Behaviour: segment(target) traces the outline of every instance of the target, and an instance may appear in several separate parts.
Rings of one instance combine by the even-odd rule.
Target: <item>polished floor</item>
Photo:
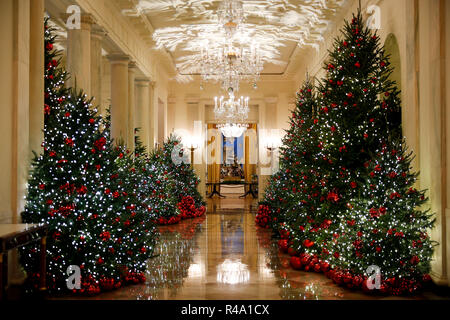
[[[156,300],[160,299],[185,300],[270,300],[367,299],[395,299],[367,295],[362,292],[356,292],[337,286],[322,274],[309,273],[292,270],[289,266],[289,256],[279,253],[277,248],[276,241],[271,238],[270,232],[257,228],[254,221],[257,202],[249,199],[243,200],[234,195],[230,195],[225,199],[209,200],[206,217],[183,221],[178,225],[160,228],[161,236],[156,257],[149,260],[146,283],[127,287],[90,298],[93,299],[121,299]],[[407,299],[444,299],[429,291]]]

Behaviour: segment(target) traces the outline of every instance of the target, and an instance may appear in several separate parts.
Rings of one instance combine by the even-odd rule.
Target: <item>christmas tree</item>
[[[312,251],[314,244],[315,232],[321,228],[327,228],[329,224],[329,215],[327,210],[321,218],[314,210],[320,207],[325,199],[320,192],[320,188],[323,182],[320,164],[317,159],[318,155],[318,136],[320,129],[317,118],[317,109],[318,101],[312,83],[309,79],[298,92],[296,107],[290,119],[290,127],[287,131],[281,148],[280,169],[271,179],[265,195],[264,201],[260,204],[257,220],[262,227],[268,223],[282,238],[280,244],[286,251],[288,246],[292,249],[300,251],[300,247],[305,246]]]
[[[283,236],[288,237],[289,243],[281,243],[282,248],[291,245],[291,263],[294,268],[326,272],[337,284],[344,284],[348,287],[372,287],[366,278],[372,274],[372,268],[378,268],[381,275],[380,291],[398,294],[415,291],[423,278],[428,279],[433,243],[426,234],[433,225],[431,215],[419,208],[426,200],[424,193],[413,188],[417,175],[411,171],[412,156],[408,152],[401,134],[400,92],[389,78],[392,70],[388,57],[380,44],[380,38],[366,27],[359,12],[350,23],[346,22],[341,38],[336,39],[328,61],[325,65],[326,76],[317,89],[320,94],[312,124],[313,140],[300,141],[312,154],[306,161],[311,170],[302,179],[308,181],[298,202],[287,207]],[[285,188],[285,193],[279,192],[278,198],[286,198],[293,191]],[[297,154],[295,158],[301,162],[305,160]],[[309,213],[305,224],[305,209]],[[287,148],[296,149],[286,144]],[[288,141],[292,138],[288,133]],[[290,124],[299,127],[297,123]]]
[[[327,75],[319,90],[323,93],[323,106],[330,108],[330,112],[323,112],[320,120],[323,126],[320,138],[322,143],[321,154],[329,162],[324,171],[328,179],[326,191],[335,194],[335,200],[328,210],[333,211],[332,241],[329,234],[322,235],[324,252],[324,257],[338,273],[333,279],[337,282],[346,282],[348,286],[359,286],[364,278],[371,275],[370,266],[379,268],[382,280],[381,291],[394,294],[411,293],[417,289],[422,279],[430,270],[433,243],[426,234],[434,222],[428,212],[419,210],[426,200],[424,193],[413,188],[417,175],[411,171],[411,156],[408,152],[401,134],[401,109],[400,93],[394,82],[389,79],[392,69],[389,59],[381,45],[379,37],[366,27],[360,13],[344,26],[343,40],[337,39],[329,61],[326,65]]]
[[[60,292],[68,289],[66,282],[68,266],[79,266],[81,273],[81,292],[92,294],[121,286],[124,281],[142,281],[142,272],[145,267],[144,262],[151,254],[155,240],[154,226],[147,218],[146,212],[138,211],[138,199],[134,196],[137,185],[129,176],[132,169],[132,160],[123,154],[120,148],[113,149],[108,129],[100,130],[102,126],[109,127],[92,107],[84,94],[71,88],[65,88],[66,73],[59,65],[58,52],[53,50],[54,35],[46,20],[45,27],[45,99],[44,152],[33,160],[26,205],[22,218],[24,223],[44,223],[48,225],[49,233],[47,244],[47,280],[50,291]],[[31,285],[39,277],[43,276],[38,273],[39,251],[36,245],[30,245],[21,249],[21,262],[28,274]]]
[[[164,143],[162,149],[158,151],[156,156],[161,164],[170,175],[172,180],[175,182],[174,193],[177,199],[178,205],[182,218],[189,218],[201,216],[206,212],[205,203],[198,189],[198,185],[200,180],[191,167],[188,160],[184,155],[184,148],[177,136],[170,136]]]
[[[178,199],[176,192],[176,183],[169,172],[169,168],[163,163],[162,151],[156,150],[151,153],[149,158],[147,159],[145,168],[147,176],[147,193],[148,201],[147,205],[148,209],[148,213],[157,223],[161,225],[178,223],[181,220],[180,213],[177,207]]]

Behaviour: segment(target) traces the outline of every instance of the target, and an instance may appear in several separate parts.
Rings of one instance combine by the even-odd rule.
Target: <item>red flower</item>
[[[420,261],[420,260],[417,256],[413,256],[410,261],[411,264],[413,265],[417,265]]]
[[[110,232],[106,231],[104,231],[100,234],[100,238],[104,241],[106,241],[110,239],[111,237],[111,236]]]
[[[356,62],[355,65],[355,67],[360,68],[361,66],[362,65],[358,62]]]
[[[80,194],[86,194],[87,192],[87,187],[85,186],[81,186],[81,187],[77,189],[77,193]]]
[[[74,142],[72,138],[66,138],[65,141],[66,145],[70,146],[71,147],[72,147],[74,146]]]
[[[39,187],[40,190],[44,190],[45,188],[45,184],[40,184]]]
[[[303,245],[307,248],[309,248],[313,246],[314,244],[314,242],[308,239],[306,239],[303,243]]]
[[[357,183],[355,182],[351,182],[350,184],[351,188],[355,189],[357,187]]]
[[[339,201],[339,197],[338,194],[334,193],[335,192],[330,192],[327,197],[328,201],[334,202],[338,202]]]
[[[338,252],[336,252],[332,255],[337,259],[338,259],[340,255]]]
[[[105,137],[101,137],[101,138],[94,142],[95,147],[99,150],[103,150],[105,145],[106,145],[106,139]]]
[[[397,173],[393,171],[389,173],[389,177],[392,179],[396,177],[397,175]]]

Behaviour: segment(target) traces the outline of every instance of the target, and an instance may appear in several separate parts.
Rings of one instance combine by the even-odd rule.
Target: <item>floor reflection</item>
[[[257,228],[254,222],[256,210],[256,202],[250,199],[242,200],[234,198],[208,201],[208,211],[206,217],[182,221],[179,225],[160,227],[161,234],[156,256],[148,261],[147,279],[144,284],[126,287],[118,290],[101,294],[92,299],[129,299],[150,300],[171,299],[194,300],[280,300],[359,299],[379,299],[384,297],[376,297],[345,289],[336,285],[322,274],[295,271],[289,267],[289,256],[279,252],[276,241],[268,230]],[[420,295],[412,299],[431,298],[440,298],[432,295]]]

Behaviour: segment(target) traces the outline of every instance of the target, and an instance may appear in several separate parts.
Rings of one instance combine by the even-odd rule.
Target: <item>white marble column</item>
[[[91,95],[91,28],[94,21],[91,15],[87,14],[83,14],[81,17],[81,29],[69,29],[67,32],[67,70],[70,74],[70,77],[68,81],[68,85],[77,88],[77,91],[81,89],[90,97]]]
[[[150,125],[149,116],[149,109],[150,103],[149,99],[150,95],[150,79],[146,78],[137,78],[135,82],[136,84],[135,124],[135,128],[138,128],[139,130],[138,136],[143,144],[147,149],[148,152],[152,146],[149,145],[150,141],[149,136],[149,123]]]
[[[31,43],[31,37],[38,37],[35,33],[31,32],[31,11],[33,11],[33,21],[37,14],[38,8],[32,6],[30,0],[0,0],[0,25],[2,44],[0,52],[0,143],[2,147],[2,154],[0,158],[0,223],[21,223],[20,214],[24,209],[30,161],[29,131],[30,125],[30,84],[31,76],[35,76],[34,71],[38,69],[30,69],[32,62],[30,58]],[[24,274],[20,272],[17,249],[8,251],[8,275],[7,284],[20,283]],[[37,39],[33,39],[33,50],[35,50]],[[43,20],[39,28],[43,30]],[[37,104],[32,104],[37,109]]]
[[[111,101],[111,64],[107,56],[103,56],[102,59],[102,76],[101,80],[102,84],[102,89],[101,96],[102,100],[101,105],[101,111],[102,116],[106,116],[107,110],[109,107],[110,109]]]
[[[34,0],[30,2],[30,84],[29,107],[29,155],[31,160],[33,155],[32,150],[39,154],[41,150],[41,145],[43,138],[44,114],[43,110],[44,106],[44,80],[43,76],[44,72],[44,30],[43,26],[44,16],[44,0]]]
[[[156,131],[158,127],[157,119],[158,119],[157,115],[158,107],[157,101],[157,97],[155,94],[156,81],[152,81],[150,82],[149,91],[149,114],[147,122],[148,122],[148,138],[149,150],[153,150],[157,141],[157,131]]]
[[[127,146],[129,150],[134,150],[135,146],[135,85],[136,87],[135,81],[137,68],[135,62],[130,62],[128,72],[128,130]]]
[[[111,135],[113,139],[115,139],[116,144],[126,144],[128,137],[128,89],[128,74],[129,56],[122,54],[112,54],[108,56],[111,64]]]
[[[101,28],[96,25],[93,25],[91,33],[91,91],[91,95],[94,99],[93,104],[101,113],[102,95],[102,76],[103,72],[102,49],[102,43],[105,33]]]

